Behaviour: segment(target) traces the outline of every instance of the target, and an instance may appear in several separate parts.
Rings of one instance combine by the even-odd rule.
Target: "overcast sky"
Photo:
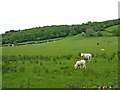
[[[78,24],[85,23],[89,21],[103,21],[107,20],[116,19],[118,18],[118,1],[120,0],[0,0],[0,34],[10,30],[19,30],[35,27],[50,25],[60,25],[65,24],[69,25],[74,24]]]

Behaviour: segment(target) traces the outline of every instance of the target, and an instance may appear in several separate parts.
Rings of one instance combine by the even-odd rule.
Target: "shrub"
[[[70,55],[66,55],[66,57],[69,61],[72,57],[71,53]]]
[[[86,36],[86,34],[87,33],[83,32],[82,31],[81,36]]]
[[[97,31],[96,34],[97,37],[102,36],[102,35],[101,31]]]

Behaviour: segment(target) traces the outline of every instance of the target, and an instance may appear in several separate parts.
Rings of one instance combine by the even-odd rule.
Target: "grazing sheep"
[[[85,60],[91,61],[92,57],[92,54],[88,53],[81,53],[81,57]]]
[[[83,69],[84,67],[86,70],[86,63],[85,65],[86,61],[84,60],[81,60],[77,61],[75,65],[74,64],[75,69],[80,68],[81,68],[81,65]]]
[[[104,51],[106,49],[101,49],[101,51]]]
[[[110,90],[111,86],[103,86],[105,85],[99,87],[100,89],[101,90]]]

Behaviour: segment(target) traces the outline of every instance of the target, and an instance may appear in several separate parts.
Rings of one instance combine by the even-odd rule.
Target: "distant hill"
[[[118,30],[118,26],[120,26],[120,25],[116,25],[106,28],[106,32],[107,31],[112,33],[114,30]]]
[[[52,39],[64,37],[73,36],[81,33],[84,36],[102,36],[102,33],[100,32],[106,31],[104,32],[112,33],[114,33],[110,35],[115,35],[117,36],[119,32],[118,33],[117,27],[120,23],[118,19],[114,19],[116,20],[111,20],[100,22],[92,22],[90,21],[86,23],[74,25],[54,25],[50,26],[38,27],[28,29],[20,30],[17,31],[13,30],[8,31],[3,34],[2,35],[2,44],[14,44],[26,42],[33,41],[38,41]]]
[[[120,31],[118,31],[118,29],[120,26],[120,25],[115,25],[113,26],[112,26],[108,28],[106,28],[106,31],[113,34],[114,35],[120,35]]]
[[[120,31],[118,31],[118,28],[120,25],[116,25],[109,27],[105,29],[106,30],[102,32],[102,35],[105,36],[118,36]]]

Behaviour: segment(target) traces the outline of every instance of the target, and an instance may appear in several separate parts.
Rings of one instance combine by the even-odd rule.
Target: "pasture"
[[[89,88],[87,87],[93,88],[97,88],[101,85],[105,85],[110,86],[114,88],[118,87],[118,82],[117,84],[118,78],[118,60],[117,53],[118,47],[117,49],[118,44],[117,37],[91,37],[89,38],[85,37],[81,37],[80,34],[72,37],[69,37],[56,41],[39,44],[26,45],[18,46],[2,47],[2,59],[3,57],[2,64],[2,74],[3,72],[2,79],[2,87],[5,88]],[[91,62],[87,62],[86,65],[86,69],[74,69],[74,65],[76,61],[80,59],[79,54],[82,52],[88,52],[93,54],[94,56]],[[106,50],[102,51],[101,50],[102,48]],[[99,43],[99,45],[96,44]]]

